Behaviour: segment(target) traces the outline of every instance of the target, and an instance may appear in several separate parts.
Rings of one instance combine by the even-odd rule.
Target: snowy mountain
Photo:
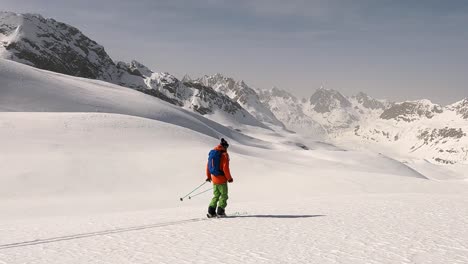
[[[448,106],[447,108],[452,111],[454,111],[460,116],[464,119],[468,119],[468,98],[466,98],[461,101]]]
[[[377,112],[382,103],[362,93],[358,95],[360,97],[347,98],[337,91],[329,89],[320,88],[308,99],[299,99],[287,92],[275,87],[269,90],[264,90],[260,92],[260,96],[263,103],[269,106],[273,113],[290,129],[309,135],[313,134],[322,138],[327,135],[333,135],[345,129],[353,127],[359,120]]]
[[[355,96],[347,97],[337,91],[320,88],[308,99],[298,99],[285,91],[275,88],[268,91],[264,91],[261,96],[262,100],[288,128],[306,134],[317,134],[317,126],[324,128],[326,132],[328,140],[348,148],[371,149],[377,152],[382,152],[402,160],[412,159],[424,159],[437,164],[454,164],[459,163],[466,164],[468,160],[468,123],[466,122],[468,105],[467,99],[445,107],[433,103],[428,100],[423,100],[392,103],[375,99],[363,93],[359,93]]]
[[[319,88],[303,105],[304,112],[308,115],[311,116],[327,130],[329,134],[339,130],[349,128],[354,122],[358,121],[360,116],[354,108],[353,108],[351,103],[347,98],[337,91],[329,89]]]
[[[42,69],[79,77],[101,80],[127,87],[155,96],[168,102],[194,111],[204,115],[216,115],[216,120],[221,122],[241,124],[264,127],[266,126],[254,118],[240,104],[223,94],[219,93],[208,87],[180,81],[174,76],[168,73],[161,72],[154,72],[139,62],[133,61],[129,63],[121,62],[114,62],[106,52],[104,48],[86,36],[76,28],[66,24],[34,14],[19,14],[7,12],[0,12],[0,58],[12,60],[23,63]]]
[[[290,93],[275,87],[269,90],[263,90],[259,91],[259,95],[261,102],[268,106],[278,119],[285,124],[287,128],[305,135],[312,136],[319,139],[326,137],[326,130],[321,124],[315,121],[313,117],[306,114],[303,108],[303,102]]]
[[[228,96],[234,101],[238,103],[258,120],[265,123],[280,127],[284,127],[284,125],[272,112],[269,108],[262,103],[257,92],[243,81],[236,81],[232,78],[224,76],[218,73],[212,76],[206,75],[191,82],[200,83],[208,87],[213,87],[214,90]]]
[[[424,159],[440,164],[468,163],[468,146],[466,142],[468,111],[468,98],[445,107],[423,100],[394,103],[375,99],[363,93],[348,97],[335,90],[321,88],[317,90],[307,99],[299,99],[287,92],[279,89],[263,90],[252,88],[243,81],[237,81],[219,74],[194,79],[185,75],[181,81],[169,73],[153,71],[138,61],[124,62],[114,62],[102,46],[87,37],[75,27],[34,14],[18,14],[0,11],[0,57],[30,65],[38,68],[74,76],[100,80],[131,88],[156,97],[172,104],[201,114],[217,122],[240,130],[244,129],[244,125],[279,130],[289,129],[310,138],[330,140],[335,143],[344,144],[348,147],[359,148],[365,146],[380,152],[392,153],[393,157],[404,157]]]
[[[443,107],[433,103],[428,100],[418,100],[391,104],[391,105],[381,112],[380,116],[368,116],[355,123],[354,129],[340,132],[340,136],[335,137],[338,142],[349,141],[355,143],[362,142],[366,145],[375,145],[369,147],[384,152],[389,151],[394,156],[396,155],[411,158],[419,158],[429,160],[435,163],[443,164],[468,163],[468,137],[465,135],[468,130],[468,124],[458,115],[456,106],[463,104],[460,102],[451,106]]]
[[[74,76],[110,81],[114,81],[116,71],[115,64],[105,51],[103,47],[84,35],[76,28],[52,19],[48,19],[36,14],[18,14],[7,12],[0,12],[0,57],[17,61],[39,68]]]
[[[363,106],[359,108],[361,108],[375,110],[381,109],[379,110],[384,110],[389,107],[391,105],[387,102],[375,99],[366,94],[362,92],[360,92],[356,95],[354,97],[353,95],[351,99],[356,101],[353,105]]]

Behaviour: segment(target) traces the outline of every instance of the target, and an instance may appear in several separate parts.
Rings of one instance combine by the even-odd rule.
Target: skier
[[[206,181],[213,183],[213,192],[214,196],[212,199],[208,209],[207,217],[221,216],[225,216],[225,209],[227,205],[228,195],[228,182],[231,183],[233,182],[233,178],[231,176],[229,166],[229,156],[227,152],[229,145],[227,141],[222,137],[219,145],[209,152],[208,162],[206,168],[206,174],[207,178]]]

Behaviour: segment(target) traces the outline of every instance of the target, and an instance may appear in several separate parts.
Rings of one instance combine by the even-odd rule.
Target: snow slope
[[[179,125],[213,137],[225,136],[245,143],[254,142],[244,135],[201,116],[165,102],[157,98],[126,88],[105,82],[69,76],[37,69],[11,61],[0,59],[0,80],[2,80],[0,88],[0,111],[52,112],[99,112],[118,113],[143,117]]]
[[[468,259],[467,239],[468,189],[466,177],[444,178],[444,171],[437,172],[423,164],[417,164],[417,168],[373,152],[344,150],[321,142],[307,141],[304,149],[294,143],[303,142],[299,135],[246,126],[236,131],[148,95],[120,86],[47,72],[0,59],[0,110],[0,166],[2,170],[0,179],[0,263],[291,263],[466,263]],[[234,184],[229,184],[230,194],[227,211],[231,218],[207,220],[204,216],[211,195],[204,194],[182,201],[178,199],[203,182],[207,153],[218,141],[221,136],[228,138]],[[420,171],[433,171],[430,178]],[[210,189],[208,183],[199,190]]]
[[[467,184],[462,182],[428,180],[399,162],[369,153],[319,149],[312,151],[258,148],[232,143],[231,164],[235,182],[231,184],[228,211],[235,218],[207,220],[203,217],[210,195],[201,195],[180,203],[178,198],[203,182],[207,151],[218,141],[189,129],[160,121],[124,115],[96,113],[0,113],[2,148],[0,159],[3,170],[0,178],[2,217],[0,225],[0,260],[5,263],[207,263],[429,263],[463,263],[468,261],[468,249],[464,243],[468,237],[466,228],[468,211],[465,205],[468,201]]]

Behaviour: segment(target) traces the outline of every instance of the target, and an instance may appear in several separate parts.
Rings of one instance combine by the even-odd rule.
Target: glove
[[[231,179],[228,180],[229,183],[232,183],[233,181],[232,177]]]
[[[206,181],[207,182],[211,182],[211,178],[207,178]]]

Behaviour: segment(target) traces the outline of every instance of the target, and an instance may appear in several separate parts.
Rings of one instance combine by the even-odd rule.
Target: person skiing
[[[222,137],[219,145],[209,152],[208,162],[206,168],[206,174],[207,178],[206,181],[213,183],[213,197],[209,205],[208,210],[208,217],[221,216],[225,216],[225,209],[227,205],[228,195],[228,182],[232,184],[233,180],[230,172],[229,165],[229,156],[227,152],[229,145],[227,141]]]

